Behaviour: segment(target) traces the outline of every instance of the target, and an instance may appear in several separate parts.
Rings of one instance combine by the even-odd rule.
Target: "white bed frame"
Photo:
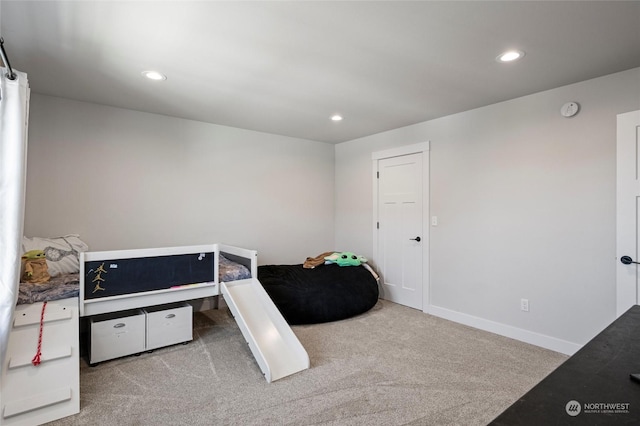
[[[193,246],[80,253],[80,316],[91,316],[106,313],[116,312],[215,296],[223,296],[267,381],[273,381],[310,367],[310,361],[307,353],[260,283],[257,278],[257,251],[221,244],[210,244]],[[215,277],[213,281],[197,283],[157,290],[97,298],[87,298],[85,292],[85,262],[116,260],[187,254],[209,253],[214,252]],[[244,265],[251,271],[251,278],[225,283],[218,282],[219,257],[221,253],[230,260]]]
[[[80,287],[79,291],[80,303],[80,316],[89,316],[176,302],[203,298],[220,295],[220,285],[217,275],[220,251],[229,258],[248,267],[252,277],[257,277],[257,251],[219,244],[204,245],[111,251],[91,252],[80,253]],[[85,262],[94,261],[107,261],[119,259],[145,258],[149,257],[188,254],[196,254],[213,252],[215,257],[214,263],[216,272],[214,281],[190,284],[177,288],[169,288],[160,290],[98,298],[87,298],[85,292]]]

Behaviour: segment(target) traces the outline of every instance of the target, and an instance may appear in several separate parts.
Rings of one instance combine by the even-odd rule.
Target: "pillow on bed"
[[[46,257],[49,274],[53,277],[61,274],[74,273],[79,273],[79,253],[89,250],[87,244],[82,241],[77,234],[70,234],[62,237],[46,238],[32,237],[34,238],[23,237],[22,246],[23,253],[33,250],[43,250]]]

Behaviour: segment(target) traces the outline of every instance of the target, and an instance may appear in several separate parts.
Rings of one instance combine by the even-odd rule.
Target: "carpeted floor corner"
[[[103,363],[91,368],[81,361],[81,412],[49,425],[397,425],[484,425],[488,423],[566,359],[564,355],[431,316],[381,299],[371,311],[351,319],[332,323],[292,327],[310,356],[312,368],[268,384],[264,378],[233,318],[226,309],[199,312],[194,315],[194,340],[186,345],[178,345]]]

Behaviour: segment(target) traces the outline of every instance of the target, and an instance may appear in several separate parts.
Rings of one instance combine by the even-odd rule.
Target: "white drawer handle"
[[[126,326],[126,324],[124,323],[120,323],[116,324],[112,327],[117,328],[121,328]]]
[[[171,319],[169,318],[174,318],[175,316],[175,314],[169,314],[164,318]]]

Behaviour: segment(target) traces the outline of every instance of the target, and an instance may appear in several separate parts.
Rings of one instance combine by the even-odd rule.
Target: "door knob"
[[[419,242],[421,241],[421,239],[418,235],[418,237],[410,239],[411,240]]]
[[[620,260],[622,263],[627,265],[632,263],[636,264],[640,264],[640,262],[636,262],[629,256],[622,256],[620,259]]]

